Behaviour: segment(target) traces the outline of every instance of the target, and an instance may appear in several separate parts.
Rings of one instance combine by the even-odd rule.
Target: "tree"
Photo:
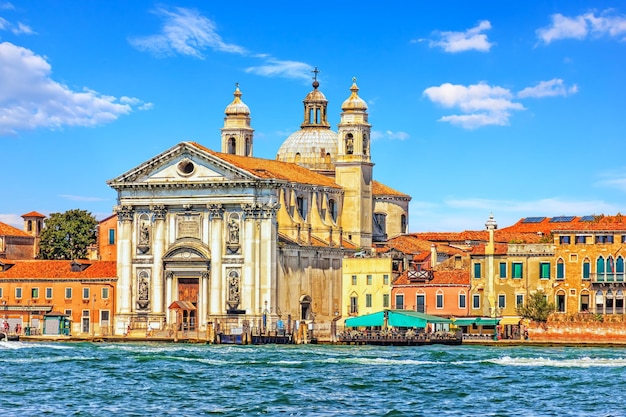
[[[525,304],[517,308],[517,313],[524,318],[537,322],[543,323],[547,322],[548,317],[555,309],[554,304],[549,302],[545,292],[541,291],[537,291],[530,295],[530,296]]]
[[[52,213],[49,218],[45,220],[45,224],[40,237],[40,241],[39,258],[45,259],[68,260],[86,258],[88,247],[96,242],[96,232],[97,222],[94,216],[90,213],[84,210],[75,209],[60,213]]]

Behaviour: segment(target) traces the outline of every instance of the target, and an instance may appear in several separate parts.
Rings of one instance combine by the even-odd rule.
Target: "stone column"
[[[152,297],[152,312],[158,314],[164,313],[164,308],[169,307],[163,305],[163,301],[164,283],[162,258],[165,250],[165,227],[166,209],[164,205],[151,206],[154,217],[153,261]]]
[[[211,315],[225,314],[225,305],[226,296],[222,285],[225,279],[222,275],[222,254],[224,245],[223,224],[223,219],[224,209],[221,204],[209,204],[208,207],[210,215],[211,225],[210,230],[211,236],[210,241],[211,259],[209,301],[208,310]]]
[[[198,309],[198,316],[197,318],[198,322],[198,326],[204,329],[206,325],[207,318],[208,312],[208,299],[209,277],[209,271],[201,273],[201,283],[200,288],[201,288],[199,304]]]
[[[165,308],[166,310],[170,306],[173,301],[172,296],[173,279],[174,273],[171,271],[166,271],[165,276],[166,301]],[[171,313],[168,309],[166,314],[167,320],[167,324],[172,323]]]
[[[118,269],[119,279],[117,287],[118,308],[120,314],[131,314],[132,276],[132,230],[134,210],[132,206],[120,206],[115,209],[118,215],[119,234],[117,243],[118,263]]]
[[[256,221],[257,204],[241,204],[244,211],[244,225],[243,244],[244,262],[241,293],[241,308],[246,309],[248,314],[256,314],[260,313],[258,301],[258,284],[255,289],[255,282],[258,278],[255,273],[255,266],[256,246],[258,238],[255,225]]]
[[[261,294],[260,296],[263,302],[267,301],[269,306],[276,312],[278,307],[277,302],[276,262],[277,234],[277,225],[276,218],[279,207],[279,204],[270,202],[263,206],[263,218],[261,222],[260,239],[263,243],[260,247],[261,254],[260,255]]]

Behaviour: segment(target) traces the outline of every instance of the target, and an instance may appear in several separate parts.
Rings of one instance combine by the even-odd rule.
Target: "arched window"
[[[615,275],[615,264],[614,259],[610,254],[607,258],[606,263],[606,275],[607,281],[614,281]]]
[[[345,142],[345,146],[346,154],[353,154],[354,152],[354,142],[353,135],[350,133],[346,135]]]
[[[228,140],[228,153],[231,154],[236,154],[236,140],[234,137],[230,137]]]
[[[605,303],[605,313],[608,314],[613,314],[614,304],[614,294],[612,290],[608,289],[606,294]]]
[[[31,232],[33,228],[32,225],[32,220],[28,220],[27,223],[27,231],[30,232]]]
[[[312,320],[312,313],[311,304],[312,300],[310,296],[306,295],[301,298],[300,303],[301,311],[301,315],[300,319],[303,320]]]
[[[401,217],[401,233],[406,234],[407,232],[407,219],[406,215],[402,214]]]
[[[325,156],[324,160],[325,164],[330,164],[331,162],[331,157],[330,153],[326,153]]]
[[[555,302],[556,306],[556,311],[562,313],[566,312],[566,296],[564,291],[563,290],[559,290],[556,294],[556,298]]]
[[[249,137],[246,138],[245,149],[245,156],[251,156],[251,141]]]
[[[368,155],[368,140],[367,135],[363,135],[363,155]]]
[[[604,310],[604,295],[602,290],[598,290],[595,295],[595,313],[602,314]]]
[[[601,256],[597,259],[596,266],[596,275],[597,281],[604,281],[605,279],[605,259]]]
[[[296,153],[294,160],[294,161],[296,164],[300,163],[301,159],[301,155],[300,153]]]
[[[328,209],[330,214],[333,221],[336,221],[337,219],[337,207],[336,203],[334,199],[330,199],[328,203]]]
[[[616,281],[624,281],[624,260],[621,255],[619,256],[618,256],[615,263],[615,267]]]
[[[443,309],[444,307],[444,294],[442,290],[438,290],[436,293],[436,308],[439,309]]]
[[[585,290],[581,292],[580,297],[580,312],[586,312],[590,311],[590,296],[588,291]]]
[[[587,258],[585,258],[582,265],[582,278],[585,280],[589,280],[590,278],[590,270],[591,272],[590,260]]]
[[[564,279],[565,273],[565,266],[564,262],[562,258],[557,259],[556,270],[556,280],[560,280]]]
[[[458,296],[458,308],[461,310],[465,310],[467,307],[467,296],[465,291],[464,290],[460,290]]]
[[[425,313],[426,309],[425,308],[426,298],[424,293],[422,292],[416,294],[416,311],[421,313]]]
[[[623,314],[624,312],[624,299],[623,292],[620,288],[616,293],[615,298],[615,314]]]

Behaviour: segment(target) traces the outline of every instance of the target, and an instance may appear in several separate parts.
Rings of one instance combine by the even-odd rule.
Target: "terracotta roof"
[[[409,281],[408,277],[409,271],[404,272],[394,280],[393,285],[396,286],[405,285],[422,286],[426,285],[430,286],[447,285],[470,285],[470,275],[468,270],[444,270],[442,271],[433,271],[433,279],[429,281]]]
[[[434,242],[462,243],[467,242],[488,242],[489,238],[489,232],[485,230],[483,231],[444,232],[434,232],[414,233],[410,234],[419,238]],[[494,241],[502,243],[514,242],[537,243],[544,237],[537,234],[537,231],[531,230],[526,232],[522,231],[510,230],[507,228],[494,231]]]
[[[45,218],[46,216],[40,213],[35,211],[32,211],[26,214],[24,214],[20,217],[34,217]]]
[[[305,184],[322,186],[334,188],[342,188],[329,177],[316,173],[296,164],[278,161],[216,152],[197,143],[193,142],[188,143],[197,148],[248,172],[257,177],[267,179],[276,179]]]
[[[31,235],[21,230],[7,224],[0,222],[0,236],[15,236],[32,237]]]
[[[575,217],[576,216],[545,217],[523,218],[513,225],[502,229],[502,231],[513,232],[535,233],[540,232],[544,234],[548,234],[557,231],[580,230],[596,231],[611,230],[622,230],[626,231],[626,219],[619,213],[613,216],[607,215]],[[559,220],[567,220],[572,219],[569,221],[556,221]]]
[[[409,197],[409,195],[402,193],[387,186],[375,180],[372,180],[372,194],[375,196],[383,195],[398,196]]]
[[[436,249],[438,253],[455,254],[464,253],[461,249],[449,246],[448,244],[438,244],[435,242],[424,239],[414,234],[407,235],[401,235],[393,238],[384,243],[378,252],[383,253],[385,252],[384,247],[392,248],[406,254],[415,254],[425,252],[430,253],[432,244],[435,243]]]
[[[94,278],[117,278],[117,267],[115,261],[78,261],[84,265],[88,265],[85,269],[79,272],[71,272],[71,265],[73,261],[65,260],[18,260],[12,261],[0,260],[0,264],[11,267],[4,271],[0,270],[0,279],[15,278],[48,278],[52,279],[59,278],[73,278],[77,279]]]
[[[506,255],[508,250],[508,244],[504,243],[495,243],[494,248],[494,254],[497,255]],[[484,244],[480,244],[472,248],[472,253],[477,255],[484,254],[485,254],[485,249],[486,245]]]

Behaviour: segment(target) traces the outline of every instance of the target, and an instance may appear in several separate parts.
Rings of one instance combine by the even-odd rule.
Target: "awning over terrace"
[[[491,326],[498,325],[501,319],[500,318],[478,317],[463,317],[459,318],[453,318],[453,324],[458,327],[463,326],[469,326],[475,324],[478,326]]]
[[[428,323],[440,323],[449,324],[453,322],[449,319],[408,310],[384,310],[379,312],[357,317],[350,318],[345,321],[346,327],[383,327],[385,324],[385,315],[387,315],[387,325],[393,327],[408,327],[425,328]]]

